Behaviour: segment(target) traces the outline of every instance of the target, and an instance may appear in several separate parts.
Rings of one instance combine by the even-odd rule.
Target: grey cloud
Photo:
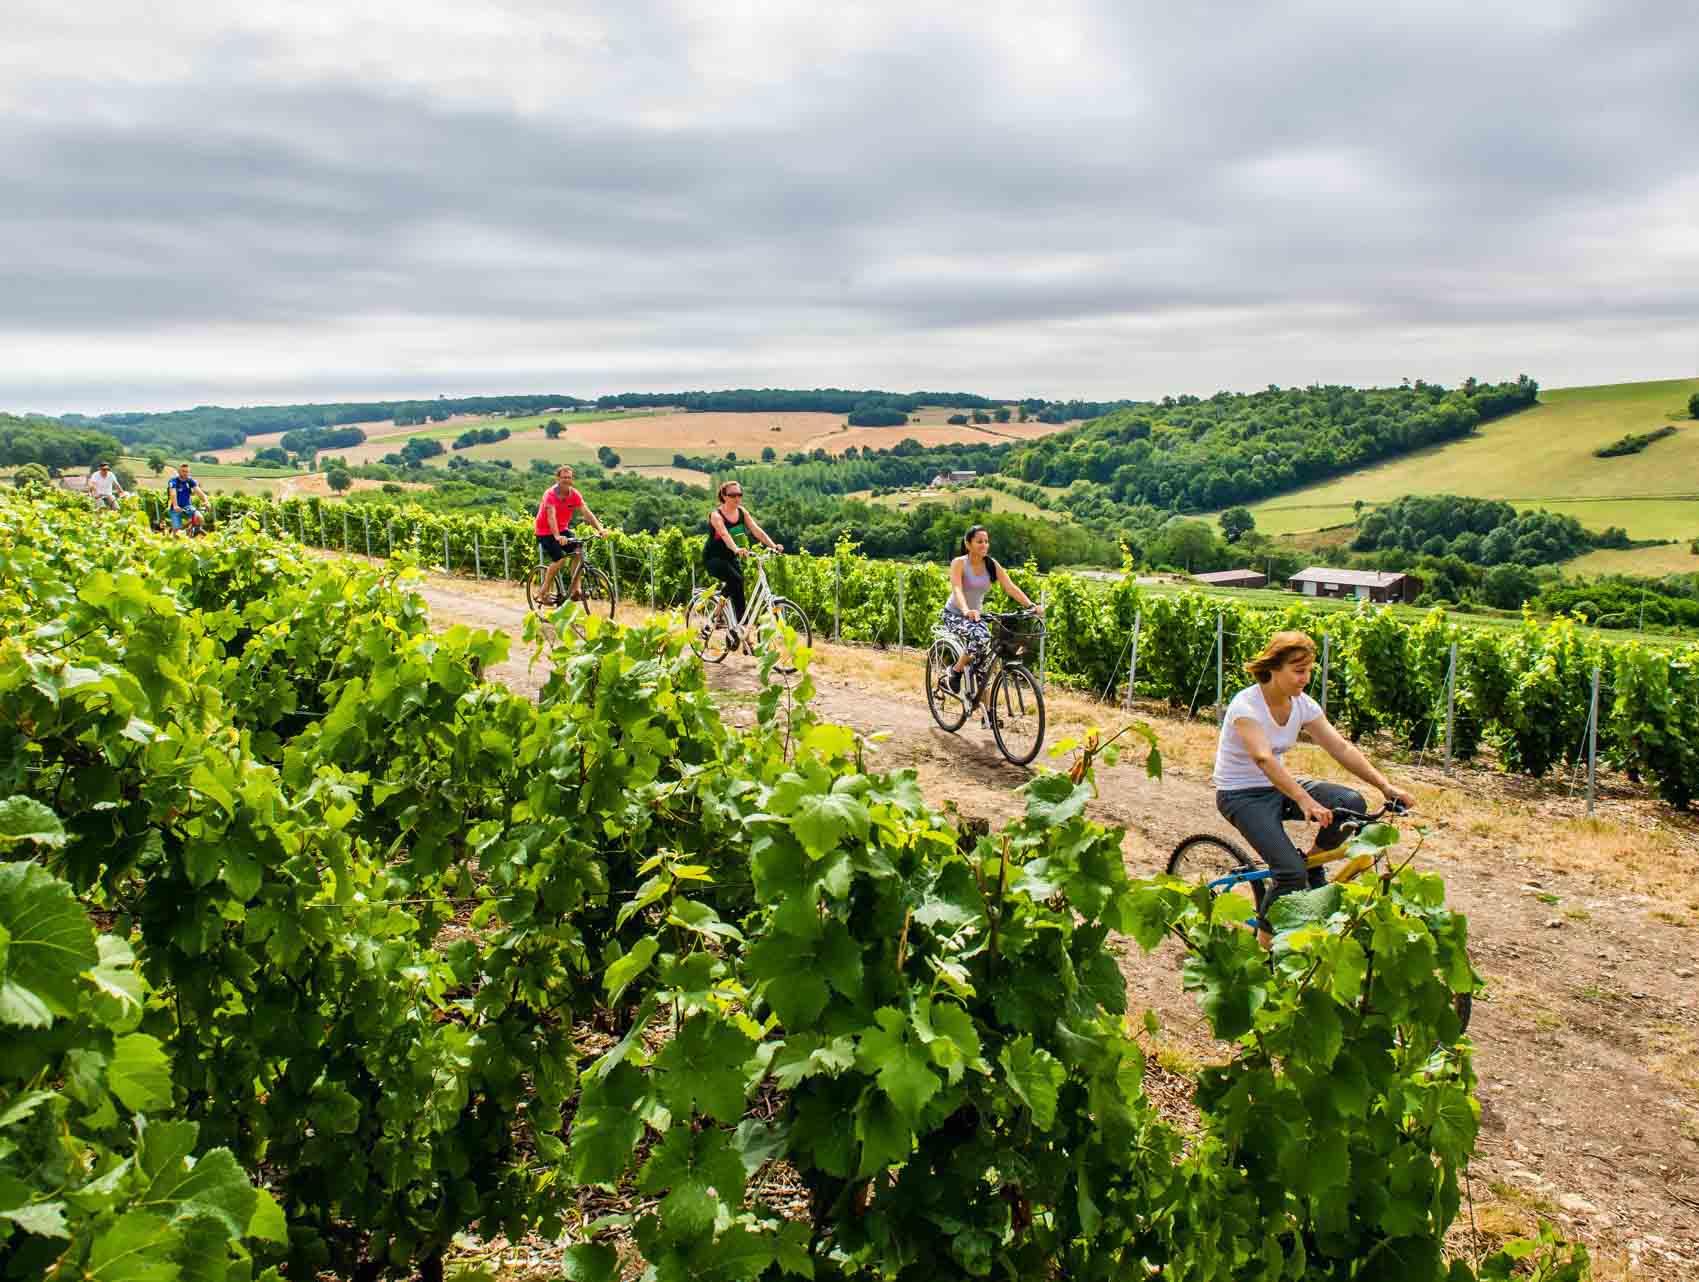
[[[0,404],[28,394],[78,403],[101,356],[168,344],[175,386],[211,386],[220,371],[196,366],[196,352],[370,317],[361,387],[406,382],[383,322],[399,314],[429,321],[459,375],[553,387],[594,359],[503,372],[492,323],[527,319],[541,341],[665,383],[729,384],[790,359],[773,355],[800,335],[843,342],[835,361],[794,381],[847,382],[840,369],[889,367],[892,340],[963,370],[998,369],[1024,387],[1055,386],[1049,327],[1101,326],[1100,369],[1066,366],[1083,395],[1253,385],[1210,357],[1169,364],[1175,386],[1130,386],[1143,325],[1166,319],[1207,341],[1211,314],[1223,342],[1284,350],[1297,332],[1335,345],[1340,364],[1406,374],[1411,328],[1467,326],[1471,338],[1444,359],[1502,374],[1553,343],[1606,323],[1670,335],[1699,325],[1699,243],[1671,254],[1636,242],[1640,219],[1688,175],[1671,167],[1699,133],[1699,94],[1683,58],[1699,41],[1699,14],[1678,3],[1586,7],[1541,25],[1474,10],[1399,17],[1350,5],[1296,19],[1286,7],[1104,4],[1078,9],[1091,50],[1078,76],[1023,88],[1021,35],[981,25],[967,7],[952,21],[899,30],[853,57],[793,65],[739,97],[692,60],[693,29],[664,4],[631,10],[604,47],[626,88],[602,103],[553,98],[531,111],[491,94],[435,93],[416,76],[324,72],[279,79],[275,37],[232,31],[195,81],[104,86],[95,105],[45,94],[0,139],[0,335],[47,336],[78,357],[62,370],[0,370]],[[1606,276],[1576,248],[1613,223],[1624,230]],[[329,389],[349,375],[303,367],[295,386]],[[1350,342],[1294,318],[1336,315]]]

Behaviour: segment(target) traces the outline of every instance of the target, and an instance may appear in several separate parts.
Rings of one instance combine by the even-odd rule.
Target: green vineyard
[[[1699,646],[1598,639],[1564,618],[1512,628],[1478,626],[1438,610],[1412,623],[1383,608],[1322,612],[1296,598],[1286,610],[1258,608],[1199,594],[1152,593],[1127,580],[1111,584],[1062,573],[1041,576],[1030,570],[1013,572],[1031,596],[1048,601],[1047,675],[1101,695],[1124,695],[1137,622],[1137,695],[1193,710],[1215,697],[1217,628],[1221,628],[1223,673],[1230,693],[1243,664],[1279,628],[1302,628],[1328,647],[1326,703],[1333,719],[1356,738],[1382,730],[1414,749],[1437,749],[1443,737],[1452,644],[1457,646],[1453,748],[1464,759],[1489,745],[1507,769],[1539,776],[1584,756],[1595,668],[1600,673],[1597,749],[1602,761],[1650,782],[1665,801],[1685,808],[1699,789]],[[407,551],[426,566],[485,577],[521,577],[537,554],[529,525],[509,518],[445,516],[407,507],[381,525],[354,509],[313,499],[285,503],[238,497],[219,502],[224,519],[244,518],[309,545],[384,556]],[[949,593],[946,567],[859,558],[846,543],[831,557],[787,556],[768,565],[775,590],[803,606],[819,632],[874,645],[925,643]],[[591,552],[597,563],[615,573],[623,599],[666,606],[683,604],[697,581],[701,536],[670,530],[658,535],[617,535]]]
[[[913,772],[870,772],[854,733],[814,718],[806,662],[787,687],[769,669],[748,730],[723,722],[676,622],[527,632],[552,671],[535,702],[480,679],[510,640],[458,627],[434,634],[406,567],[303,555],[296,520],[319,542],[317,507],[291,506],[201,540],[157,538],[136,517],[95,521],[81,504],[0,495],[0,855],[0,1142],[0,1271],[8,1277],[127,1280],[446,1276],[459,1236],[566,1239],[565,1278],[746,1279],[1440,1279],[1585,1277],[1585,1253],[1549,1241],[1473,1259],[1446,1257],[1479,1120],[1469,1042],[1460,1038],[1452,997],[1477,985],[1440,879],[1411,869],[1283,899],[1272,955],[1199,890],[1126,876],[1119,832],[1087,820],[1091,759],[1026,784],[1024,817],[988,834],[966,833],[923,799]],[[1152,1023],[1128,1011],[1121,964],[1167,968],[1226,1044],[1223,1062],[1199,1073],[1184,1127],[1160,1114],[1144,1087]],[[906,627],[925,628],[937,606],[936,573],[855,560],[784,561],[785,587],[819,613],[840,593],[844,634],[878,640],[902,579]],[[1378,645],[1442,651],[1449,624],[1392,630],[1368,614],[1339,634],[1350,706],[1407,735],[1433,710],[1425,675],[1375,685]],[[1595,654],[1561,626],[1509,640],[1494,673],[1525,719],[1556,717]],[[1055,578],[1052,668],[1096,683],[1137,594]],[[1144,601],[1154,693],[1185,682],[1200,603]],[[618,540],[622,585],[678,599],[697,539]],[[422,517],[393,546],[483,558],[500,528]],[[1518,765],[1550,765],[1572,723],[1553,720],[1549,751],[1528,735]],[[1614,711],[1657,692],[1624,684],[1626,650],[1612,653]],[[1482,736],[1515,724],[1479,711]]]

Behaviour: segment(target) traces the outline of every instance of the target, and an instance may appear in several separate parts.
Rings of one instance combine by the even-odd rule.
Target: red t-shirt
[[[569,489],[564,497],[559,492],[557,486],[550,486],[544,495],[538,510],[535,526],[536,535],[541,536],[551,534],[547,513],[551,506],[555,509],[559,528],[563,533],[568,530],[576,512],[584,507],[584,501],[581,495],[575,488]]]

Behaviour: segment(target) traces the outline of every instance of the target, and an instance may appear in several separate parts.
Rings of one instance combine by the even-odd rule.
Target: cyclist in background
[[[205,496],[197,481],[191,477],[189,463],[180,464],[176,475],[168,480],[167,487],[169,498],[168,513],[173,531],[180,531],[185,521],[194,523],[199,514],[194,504],[195,498]]]
[[[1309,868],[1282,825],[1300,819],[1319,825],[1314,850],[1333,850],[1343,841],[1333,810],[1366,811],[1364,797],[1352,788],[1323,780],[1298,780],[1281,761],[1302,736],[1320,747],[1348,771],[1407,808],[1416,801],[1407,790],[1395,785],[1331,725],[1314,699],[1306,693],[1315,660],[1315,641],[1302,631],[1275,632],[1261,653],[1244,665],[1256,682],[1238,692],[1228,705],[1221,728],[1213,777],[1218,811],[1242,834],[1274,874],[1263,908],[1264,916],[1278,895],[1326,884],[1323,868]],[[1273,941],[1264,921],[1258,933],[1266,946]]]
[[[774,542],[759,525],[753,516],[741,503],[742,491],[740,482],[728,481],[719,486],[717,494],[719,502],[708,516],[708,532],[703,551],[703,567],[721,583],[734,610],[733,635],[741,627],[746,607],[743,572],[738,559],[749,555],[751,538],[777,553],[783,553],[783,545]]]
[[[955,665],[940,678],[941,684],[953,693],[961,689],[961,673],[970,665],[989,654],[992,640],[989,626],[981,618],[984,600],[994,582],[1023,607],[1042,614],[1042,607],[1033,603],[989,552],[990,540],[986,527],[976,524],[969,528],[960,543],[961,554],[950,562],[951,591],[942,611],[942,626],[962,643],[962,652]]]
[[[582,540],[563,537],[580,512],[599,534],[605,536],[606,530],[573,485],[575,474],[571,465],[563,465],[556,469],[556,483],[544,492],[538,511],[534,529],[540,547],[548,562],[541,586],[542,599],[548,601],[553,583],[567,557],[571,556],[573,563],[569,582],[571,599],[580,600],[579,575],[584,556]]]
[[[119,503],[126,495],[119,479],[107,460],[101,460],[96,471],[90,474],[86,487],[97,510],[118,510]]]

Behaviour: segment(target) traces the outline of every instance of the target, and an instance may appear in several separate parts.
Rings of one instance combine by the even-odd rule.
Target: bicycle
[[[766,625],[778,625],[777,644],[783,647],[784,628],[792,629],[800,646],[812,645],[812,626],[805,612],[798,604],[774,593],[765,573],[764,563],[774,552],[762,551],[749,554],[755,566],[754,584],[746,592],[746,611],[741,619],[733,619],[731,602],[717,582],[699,589],[687,607],[686,622],[693,650],[706,662],[720,663],[736,648],[753,655],[757,629],[752,623],[760,618]],[[797,671],[795,652],[781,648],[774,668],[787,676]]]
[[[581,602],[587,614],[605,611],[611,619],[617,610],[617,586],[608,574],[591,564],[586,557],[578,569],[576,592],[570,590],[571,573],[565,566],[556,574],[546,598],[541,589],[547,566],[540,563],[530,567],[524,581],[528,609],[540,614],[545,614],[572,599]],[[581,552],[586,548],[586,539],[570,538],[561,541],[569,555]]]
[[[1248,899],[1251,908],[1245,924],[1255,927],[1264,923],[1263,910],[1273,872],[1233,842],[1211,834],[1196,834],[1179,841],[1167,862],[1166,873],[1192,884],[1204,883],[1213,896],[1234,893]],[[1376,846],[1373,853],[1349,853],[1349,838],[1389,816],[1405,815],[1406,808],[1390,799],[1372,814],[1337,808],[1333,810],[1337,826],[1347,839],[1332,849],[1313,851],[1306,859],[1306,868],[1317,868],[1345,858],[1344,865],[1330,880],[1343,883],[1385,863],[1390,847]],[[1467,1029],[1472,1011],[1472,994],[1458,992],[1453,1000],[1462,1031]]]
[[[1010,763],[1021,767],[1033,761],[1042,746],[1046,717],[1041,684],[1026,664],[1045,634],[1043,621],[1032,609],[1003,613],[984,612],[981,617],[992,624],[992,648],[961,672],[958,690],[944,683],[965,651],[960,639],[940,625],[934,632],[926,660],[925,681],[929,709],[936,723],[947,732],[956,733],[983,700],[982,724],[990,729],[1000,751]]]

